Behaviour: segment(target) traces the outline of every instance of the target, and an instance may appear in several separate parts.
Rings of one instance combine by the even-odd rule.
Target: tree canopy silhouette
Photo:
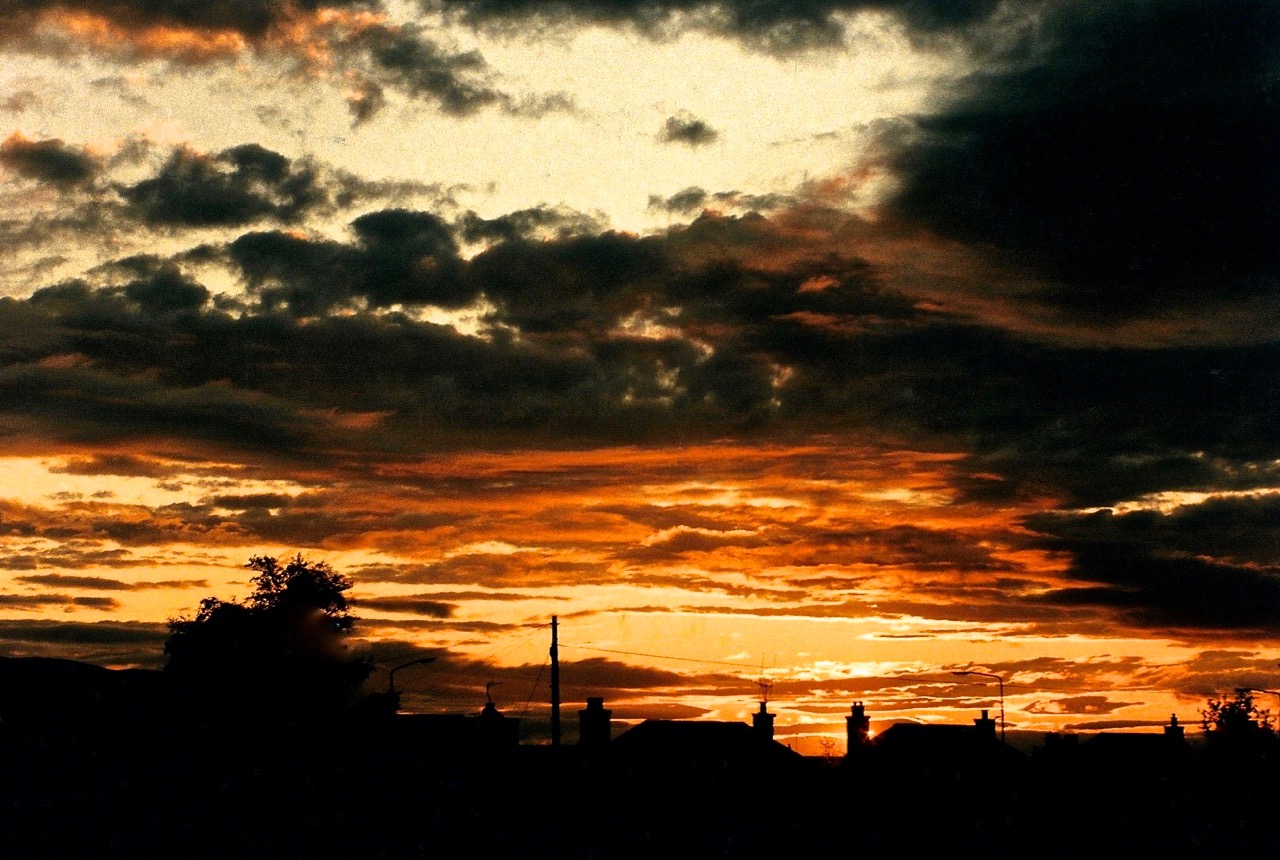
[[[171,619],[165,650],[168,659],[165,670],[189,702],[205,710],[209,717],[267,718],[297,723],[322,721],[346,712],[356,701],[360,685],[372,669],[368,661],[353,659],[343,640],[355,623],[345,596],[352,583],[323,562],[310,562],[299,553],[283,565],[271,556],[252,556],[246,566],[257,573],[251,579],[255,591],[243,601],[204,598],[195,616]]]
[[[1221,742],[1257,742],[1274,737],[1271,714],[1268,710],[1259,708],[1253,697],[1253,691],[1242,689],[1236,691],[1234,698],[1210,699],[1205,708],[1201,710],[1202,726],[1212,739]]]

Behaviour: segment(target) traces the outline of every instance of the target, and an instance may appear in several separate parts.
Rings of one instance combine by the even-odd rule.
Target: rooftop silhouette
[[[520,742],[521,722],[489,701],[465,714],[412,714],[354,709],[340,721],[302,727],[193,720],[178,682],[166,672],[108,669],[64,660],[0,658],[0,845],[8,856],[232,856],[409,856],[428,851],[451,857],[487,857],[514,852],[534,857],[813,856],[845,847],[851,833],[865,850],[938,851],[989,856],[1065,855],[1103,838],[1143,855],[1186,856],[1203,841],[1260,852],[1278,847],[1270,813],[1279,797],[1268,769],[1280,756],[1273,736],[1241,756],[1238,749],[1187,739],[1175,717],[1161,734],[1051,735],[1028,756],[1001,742],[986,711],[967,724],[894,723],[872,734],[865,703],[850,704],[848,754],[837,759],[801,756],[771,737],[773,720],[729,721],[650,719],[629,726],[616,722],[602,697],[591,697],[579,711],[580,741],[559,747]]]

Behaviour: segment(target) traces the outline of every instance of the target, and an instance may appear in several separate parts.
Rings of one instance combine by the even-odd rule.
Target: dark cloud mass
[[[1269,2],[1149,2],[1048,5],[1034,34],[995,49],[983,68],[940,99],[937,113],[921,117],[892,161],[902,180],[891,211],[948,236],[989,244],[1037,270],[1052,286],[1043,300],[1074,315],[1105,318],[1157,313],[1181,305],[1208,304],[1243,295],[1273,293],[1280,273],[1280,125],[1280,8]]]
[[[210,156],[183,149],[176,150],[164,166],[155,176],[121,188],[120,193],[143,221],[151,225],[200,226],[237,226],[264,219],[289,223],[331,202],[314,167],[296,162],[256,144],[243,144]]]
[[[425,0],[424,6],[452,11],[473,23],[506,28],[519,21],[532,19],[550,23],[573,21],[614,25],[630,24],[651,35],[660,36],[687,29],[697,29],[733,38],[764,51],[781,52],[830,47],[840,44],[845,31],[840,15],[869,11],[893,13],[916,33],[929,34],[961,28],[986,19],[999,5],[998,0],[798,0],[794,2],[761,2],[757,0],[550,0]]]
[[[435,102],[444,113],[456,116],[467,116],[489,107],[496,107],[509,114],[538,116],[550,112],[572,109],[571,101],[562,94],[518,97],[500,88],[495,82],[482,55],[477,51],[454,51],[432,38],[425,29],[414,25],[365,28],[350,44],[368,58],[366,65],[371,76],[412,96],[423,97]],[[369,119],[384,103],[382,91],[374,81],[362,85],[357,98],[349,103],[357,122]]]
[[[35,656],[73,658],[109,665],[128,665],[158,667],[162,660],[162,645],[168,634],[167,625],[160,623],[128,622],[85,622],[0,619],[0,640],[8,656]]]
[[[410,444],[409,427],[485,432],[503,428],[588,438],[643,439],[660,428],[705,436],[786,426],[808,430],[863,428],[928,445],[947,438],[973,452],[988,475],[972,492],[1011,498],[1039,486],[1082,504],[1100,504],[1159,490],[1266,483],[1267,475],[1241,468],[1280,455],[1268,428],[1278,419],[1276,348],[1095,349],[1037,344],[916,305],[910,298],[880,285],[878,270],[863,260],[832,255],[754,262],[790,241],[783,218],[705,216],[662,237],[601,233],[534,241],[520,235],[542,221],[526,212],[493,219],[463,219],[471,238],[507,236],[470,259],[461,257],[453,226],[432,213],[388,208],[353,220],[349,242],[275,231],[245,233],[224,249],[251,289],[249,306],[217,306],[180,263],[133,257],[101,270],[108,286],[69,283],[39,291],[27,300],[7,300],[8,346],[0,376],[7,414],[56,415],[64,433],[168,431],[278,446],[339,431],[311,417],[319,410],[374,416],[382,444]],[[393,306],[459,308],[486,302],[483,337],[382,310]]]
[[[223,61],[242,52],[244,46],[268,53],[291,55],[299,66],[318,68],[335,56],[360,81],[347,100],[356,124],[372,118],[386,104],[384,86],[434,102],[446,113],[465,116],[492,105],[513,114],[538,114],[572,107],[567,98],[559,94],[517,97],[496,86],[481,55],[473,51],[454,51],[418,24],[361,23],[358,12],[381,18],[385,10],[380,0],[235,0],[126,3],[113,0],[3,0],[0,4],[0,43],[15,43],[28,49],[56,52],[63,50],[50,36],[54,32],[73,42],[85,38],[85,28],[67,24],[65,16],[89,16],[117,31],[95,47],[120,57],[162,57],[192,64]],[[190,39],[151,38],[158,31],[175,30],[190,34]]]
[[[715,142],[720,134],[705,121],[687,114],[682,114],[677,116],[668,117],[658,134],[657,138],[660,142],[686,145],[694,148]]]
[[[432,599],[429,595],[410,595],[393,597],[365,597],[354,601],[360,609],[378,612],[402,613],[443,619],[451,617],[456,609],[456,605]]]
[[[0,144],[0,165],[24,177],[48,183],[63,188],[71,188],[85,185],[92,181],[103,168],[101,160],[82,148],[67,144],[58,139],[30,140],[15,133]]]
[[[115,0],[5,0],[0,10],[12,17],[15,27],[25,17],[53,9],[65,9],[101,16],[128,28],[138,28],[161,25],[187,27],[210,31],[230,30],[248,37],[261,37],[272,27],[287,20],[299,10],[375,8],[377,0],[209,0],[148,0],[138,3]]]
[[[791,195],[777,194],[754,195],[735,191],[725,192],[709,192],[699,186],[690,186],[664,198],[660,195],[649,195],[649,209],[673,214],[695,215],[707,209],[737,210],[747,212],[765,213],[794,206],[798,203],[797,198]]]
[[[1144,625],[1250,629],[1272,633],[1280,629],[1280,570],[1274,550],[1280,537],[1280,504],[1274,496],[1244,495],[1181,507],[1169,512],[1151,510],[1120,514],[1107,510],[1090,514],[1045,514],[1028,518],[1027,524],[1041,532],[1041,546],[1071,555],[1070,576],[1083,584],[1045,594],[1043,599],[1065,605],[1086,605],[1112,608]]]
[[[459,232],[462,239],[469,243],[508,241],[537,238],[545,236],[566,239],[576,235],[602,232],[606,225],[603,218],[589,215],[562,206],[552,207],[541,206],[520,210],[489,219],[484,218],[471,211],[466,212],[459,225]]]
[[[291,233],[273,232],[244,234],[229,247],[231,259],[242,271],[249,286],[266,306],[285,306],[298,315],[325,313],[358,297],[379,308],[398,303],[417,305],[426,304],[453,307],[467,303],[475,294],[460,279],[462,264],[452,231],[444,221],[434,214],[397,209],[368,213],[352,222],[351,228],[357,239],[354,245],[300,237]]]

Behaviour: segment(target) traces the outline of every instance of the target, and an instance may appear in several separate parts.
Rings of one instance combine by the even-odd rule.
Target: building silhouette
[[[1156,733],[1050,734],[1029,756],[1003,743],[987,711],[968,724],[896,723],[874,732],[865,703],[853,702],[845,719],[849,748],[843,759],[801,756],[775,738],[776,718],[763,701],[749,722],[653,719],[623,726],[601,697],[589,697],[579,711],[579,742],[558,748],[521,741],[522,720],[503,714],[491,700],[471,714],[354,713],[347,723],[283,729],[271,724],[226,727],[196,720],[167,694],[164,673],[108,670],[69,661],[0,659],[0,857],[408,857],[412,856],[565,858],[902,856],[1069,857],[1118,851],[1135,856],[1202,857],[1205,846],[1272,857],[1280,850],[1273,817],[1280,795],[1269,768],[1280,756],[1274,744],[1228,749],[1190,738],[1176,718]]]

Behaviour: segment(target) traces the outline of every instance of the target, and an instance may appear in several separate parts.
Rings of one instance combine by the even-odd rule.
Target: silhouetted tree
[[[1213,737],[1223,740],[1253,740],[1272,737],[1274,733],[1270,712],[1257,706],[1250,690],[1238,690],[1233,698],[1211,699],[1201,711],[1203,729]]]
[[[205,598],[194,617],[172,619],[165,649],[168,659],[165,669],[187,700],[213,717],[283,720],[290,724],[315,723],[343,714],[355,703],[360,685],[372,668],[367,661],[352,659],[342,639],[355,623],[344,595],[352,583],[323,562],[309,562],[300,553],[283,565],[270,556],[253,556],[246,566],[255,571],[253,593],[242,602]]]

